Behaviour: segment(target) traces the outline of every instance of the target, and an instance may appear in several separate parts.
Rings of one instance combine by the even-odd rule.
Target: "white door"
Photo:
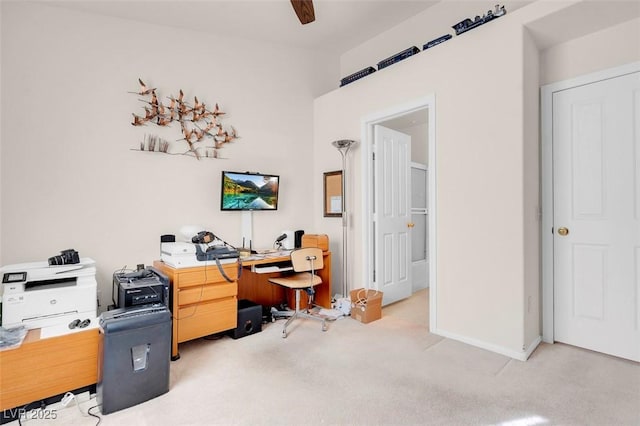
[[[558,341],[621,357],[640,361],[640,171],[640,74],[638,72],[554,93],[553,98],[554,296],[554,339]]]
[[[411,163],[411,234],[412,284],[412,293],[424,289],[428,287],[427,228],[428,209],[427,208],[427,169],[426,165],[415,163]]]
[[[383,304],[388,304],[409,297],[411,293],[411,241],[410,226],[411,220],[410,195],[411,181],[410,176],[411,136],[377,125],[374,128],[374,182],[376,198],[374,202],[375,268],[374,279],[379,290],[383,292]]]

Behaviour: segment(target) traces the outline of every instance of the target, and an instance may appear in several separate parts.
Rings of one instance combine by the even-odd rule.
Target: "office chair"
[[[295,290],[296,305],[295,310],[292,315],[288,318],[283,328],[282,337],[287,338],[287,328],[296,317],[309,318],[322,321],[322,332],[327,330],[325,319],[310,314],[309,309],[313,301],[314,286],[322,283],[321,278],[315,274],[315,271],[323,268],[323,260],[322,249],[315,247],[309,247],[294,250],[290,253],[294,274],[269,278],[270,282],[276,284]],[[309,303],[306,310],[300,310],[300,294],[304,289],[309,295]]]

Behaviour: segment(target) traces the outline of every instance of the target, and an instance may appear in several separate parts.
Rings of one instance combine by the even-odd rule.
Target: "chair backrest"
[[[309,247],[293,250],[291,253],[291,260],[294,272],[304,272],[314,270],[318,270],[323,268],[323,253],[321,249],[316,247]]]

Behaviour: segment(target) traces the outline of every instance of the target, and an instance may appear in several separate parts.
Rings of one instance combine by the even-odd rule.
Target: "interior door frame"
[[[372,227],[374,217],[372,203],[374,189],[372,175],[373,171],[372,162],[374,134],[374,126],[383,122],[415,111],[424,110],[428,118],[428,207],[429,215],[428,219],[429,251],[429,317],[430,331],[437,330],[437,258],[436,243],[437,239],[436,226],[436,194],[436,167],[437,161],[436,152],[435,95],[432,94],[400,105],[393,106],[387,109],[375,112],[361,119],[361,139],[362,143],[361,152],[362,173],[361,182],[363,182],[362,195],[363,229],[362,260],[362,275],[366,283],[374,283],[373,273],[375,261],[373,253],[373,245],[374,237]]]
[[[541,146],[542,152],[541,175],[542,224],[541,228],[542,254],[542,340],[547,343],[554,343],[554,268],[553,221],[554,212],[553,199],[553,94],[565,90],[586,85],[640,71],[640,61],[587,74],[541,87]]]

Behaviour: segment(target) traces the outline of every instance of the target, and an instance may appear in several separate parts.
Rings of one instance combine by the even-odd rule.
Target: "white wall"
[[[2,115],[0,110],[0,236],[4,235],[3,234],[2,229],[3,218],[2,195],[2,154]],[[2,59],[2,54],[4,41],[4,37],[0,37],[0,99],[2,99]],[[2,7],[0,4],[0,35],[4,34],[3,33],[2,26],[3,19],[2,18]],[[0,261],[2,258],[2,245],[0,242]]]
[[[309,183],[313,178],[313,98],[335,85],[337,73],[318,74],[331,59],[321,54],[267,44],[215,37],[205,34],[92,15],[39,4],[4,2],[2,6],[2,166],[1,175],[2,229],[0,265],[46,259],[63,249],[74,248],[83,256],[96,259],[103,303],[109,298],[112,271],[127,265],[150,264],[159,257],[159,235],[178,232],[182,225],[200,224],[233,244],[241,243],[241,214],[219,211],[221,170],[257,171],[281,175],[281,196],[278,212],[254,212],[254,247],[270,247],[278,234],[286,229],[320,232],[313,225]],[[139,96],[127,92],[138,90],[138,77],[167,97],[182,89],[189,100],[195,96],[210,105],[217,101],[227,113],[222,122],[235,126],[241,137],[221,150],[225,159],[202,159],[134,151],[145,132],[156,132],[154,127],[143,128],[131,126],[132,113],[143,113]]]
[[[640,19],[634,19],[615,26],[551,47],[541,52],[541,85],[544,85],[572,78],[581,75],[637,61],[640,57]]]
[[[452,335],[468,337],[519,352],[523,344],[522,318],[523,246],[523,162],[522,129],[523,106],[522,95],[522,26],[513,16],[509,14],[489,24],[367,77],[318,98],[315,104],[315,131],[317,166],[321,168],[334,161],[335,155],[325,141],[342,138],[360,139],[362,118],[434,93],[436,105],[437,183],[437,214],[438,328]],[[360,148],[352,158],[352,188],[350,200],[354,209],[350,231],[351,288],[370,284],[363,281],[362,261],[364,225],[361,220],[364,182],[361,177]],[[325,218],[318,221],[326,229],[331,229]],[[489,48],[500,43],[501,49]],[[333,232],[339,235],[339,226]],[[506,229],[514,232],[499,232]]]
[[[540,284],[541,270],[540,245],[541,234],[540,173],[539,90],[539,52],[532,37],[525,28],[523,32],[523,127],[522,131],[523,145],[523,191],[525,195],[523,202],[523,257],[524,261],[523,290],[522,302],[524,315],[523,322],[524,335],[523,350],[534,349],[530,346],[539,340],[541,326],[541,288]]]
[[[428,128],[427,124],[421,124],[399,129],[397,130],[410,136],[412,141],[411,148],[411,161],[423,164],[427,164],[428,155],[427,151],[428,145]]]

